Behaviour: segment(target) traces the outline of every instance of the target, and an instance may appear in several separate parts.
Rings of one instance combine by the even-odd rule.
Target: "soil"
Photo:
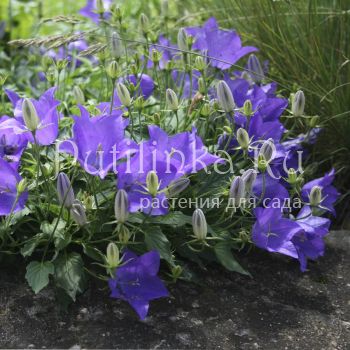
[[[204,285],[197,285],[181,282],[169,287],[172,297],[152,302],[148,319],[139,321],[133,310],[124,302],[108,298],[108,289],[102,285],[94,284],[64,313],[56,304],[53,292],[49,287],[35,296],[26,285],[22,268],[0,268],[0,348],[93,348],[194,349],[307,349],[328,350],[333,349],[346,350],[350,348],[350,231],[335,231],[328,236],[326,255],[317,262],[309,264],[309,272],[301,273],[297,261],[257,250],[239,258],[243,265],[253,274],[253,278],[227,272],[216,266],[197,272]]]

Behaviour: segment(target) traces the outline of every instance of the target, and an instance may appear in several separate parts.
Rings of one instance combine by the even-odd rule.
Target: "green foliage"
[[[33,261],[27,266],[26,280],[27,278],[28,283],[33,290],[36,295],[39,292],[48,285],[49,281],[49,275],[53,275],[54,271],[54,266],[51,262],[47,261],[43,262]]]

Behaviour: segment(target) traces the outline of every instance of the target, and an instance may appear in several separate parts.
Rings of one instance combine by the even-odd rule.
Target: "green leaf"
[[[37,239],[35,239],[28,242],[22,247],[20,251],[23,257],[27,257],[31,256],[37,246],[39,242],[39,240]]]
[[[153,249],[157,250],[160,254],[161,257],[172,265],[174,264],[173,258],[172,256],[171,247],[170,243],[159,227],[154,227],[147,229],[145,233],[145,242],[149,250]]]
[[[227,270],[237,272],[246,275],[251,276],[249,272],[244,269],[235,259],[231,252],[231,248],[228,242],[223,241],[216,244],[214,248],[216,256],[219,261]]]
[[[55,279],[57,286],[65,290],[66,293],[75,301],[77,292],[81,292],[85,289],[86,281],[86,274],[85,276],[83,261],[80,254],[74,252],[72,253],[66,253],[62,254],[56,259],[55,264]]]
[[[39,292],[48,285],[49,281],[49,275],[54,273],[54,265],[50,262],[47,261],[45,262],[32,261],[26,268],[27,271],[25,277],[28,283],[33,290],[36,295]]]
[[[191,224],[193,219],[189,216],[184,215],[182,212],[172,212],[165,216],[156,216],[149,219],[152,223],[165,225],[178,226],[182,226],[186,224]]]
[[[104,257],[104,256],[101,251],[94,247],[90,246],[86,244],[82,244],[84,253],[86,255],[94,260],[104,263],[105,262]]]

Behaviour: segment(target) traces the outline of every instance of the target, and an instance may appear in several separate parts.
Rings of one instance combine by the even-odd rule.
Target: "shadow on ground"
[[[300,273],[297,262],[257,251],[240,258],[244,265],[253,273],[253,279],[224,271],[217,267],[212,267],[206,272],[200,272],[198,276],[203,278],[204,286],[179,283],[171,288],[172,298],[152,302],[150,315],[145,322],[140,322],[127,304],[108,298],[108,291],[99,285],[92,285],[66,313],[61,312],[55,304],[54,294],[49,288],[35,297],[24,282],[22,273],[0,269],[0,348],[144,348],[165,349],[170,348],[185,349],[189,348],[214,349],[340,349],[349,349],[350,339],[350,232],[338,231],[329,236],[326,256],[310,266],[310,271],[304,274]]]

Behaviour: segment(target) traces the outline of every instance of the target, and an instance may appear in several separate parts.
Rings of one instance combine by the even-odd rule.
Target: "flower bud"
[[[122,225],[119,232],[118,236],[121,243],[126,245],[129,241],[131,236],[129,229],[124,225]]]
[[[85,226],[87,223],[87,218],[85,209],[82,203],[78,200],[74,200],[71,207],[70,212],[72,217],[77,224],[81,227]]]
[[[224,126],[223,129],[224,132],[231,135],[232,133],[232,129],[228,126]]]
[[[111,242],[111,243],[108,244],[106,254],[106,261],[108,265],[109,268],[115,268],[119,265],[120,259],[120,253],[118,248],[116,244]]]
[[[114,60],[108,65],[107,69],[107,73],[110,77],[113,80],[117,79],[119,74],[119,70],[118,63]]]
[[[128,196],[127,192],[123,189],[119,189],[117,193],[115,199],[115,216],[119,224],[120,223],[124,223],[127,221],[129,214],[129,209],[128,211],[129,203]]]
[[[165,18],[167,18],[169,14],[169,5],[168,0],[162,0],[161,3],[161,15]]]
[[[243,182],[244,180],[245,187],[245,191],[250,194],[251,192],[257,177],[257,172],[253,169],[248,169],[241,175]]]
[[[264,142],[258,154],[264,156],[265,161],[268,163],[274,159],[276,152],[276,147],[275,147],[273,139],[270,138]]]
[[[316,115],[317,116],[313,116],[310,120],[309,118],[309,126],[312,128],[316,127],[319,123],[320,119],[320,117]]]
[[[309,196],[310,205],[313,206],[318,206],[322,201],[322,188],[319,186],[314,186],[311,190]]]
[[[303,91],[301,89],[294,94],[292,101],[292,112],[295,117],[299,117],[303,115],[304,114],[305,102],[305,96]]]
[[[198,80],[198,90],[201,94],[205,95],[206,93],[206,87],[204,79],[201,76]]]
[[[103,0],[96,0],[96,13],[102,15],[105,11]]]
[[[298,176],[296,170],[294,168],[290,168],[288,171],[288,180],[287,178],[288,183],[292,184],[292,185],[297,183],[298,181]]]
[[[172,182],[168,187],[168,194],[169,198],[175,197],[176,196],[183,191],[189,186],[190,182],[189,178],[183,177]]]
[[[77,104],[83,105],[85,102],[85,97],[83,92],[79,86],[74,86],[73,91],[73,95],[75,100]]]
[[[178,98],[175,92],[171,89],[167,89],[166,92],[166,103],[169,109],[173,111],[177,111],[179,107],[179,103]]]
[[[38,127],[40,123],[40,120],[34,105],[33,104],[30,99],[24,99],[23,103],[22,104],[22,111],[24,122],[26,126],[30,131],[34,132]]]
[[[192,223],[194,235],[199,241],[204,241],[206,238],[208,229],[207,228],[207,224],[205,216],[202,210],[200,209],[196,209],[193,214],[192,219]]]
[[[180,28],[180,29],[178,32],[177,38],[177,42],[178,46],[181,51],[188,51],[189,49],[188,40],[188,36],[184,28]]]
[[[247,150],[249,148],[250,140],[248,132],[244,129],[243,128],[239,128],[237,131],[237,140],[240,146],[243,150]]]
[[[247,67],[248,71],[251,76],[252,79],[256,82],[261,82],[264,78],[264,72],[259,60],[254,54],[251,54],[248,59]]]
[[[151,59],[154,64],[158,64],[162,57],[162,53],[154,49],[152,49],[151,58]]]
[[[200,111],[201,115],[207,118],[210,115],[211,111],[211,107],[209,103],[204,103]]]
[[[118,96],[122,104],[126,107],[130,107],[131,103],[131,99],[130,94],[126,86],[122,83],[117,83],[116,86]]]
[[[111,55],[115,58],[120,58],[124,53],[124,49],[123,44],[118,33],[117,32],[113,32],[111,38],[110,45]]]
[[[58,71],[59,72],[60,72],[66,68],[68,64],[68,60],[66,59],[59,59],[59,61],[58,59],[56,63],[56,67]]]
[[[75,199],[74,192],[70,181],[67,175],[66,174],[61,172],[58,176],[57,181],[57,191],[59,202],[62,205],[67,208],[71,208]]]
[[[139,18],[139,24],[141,31],[143,34],[147,34],[149,31],[149,20],[147,16],[143,13],[142,13]]]
[[[26,191],[27,189],[28,184],[26,179],[22,179],[17,185],[17,191],[18,195],[20,195]]]
[[[149,193],[154,197],[157,195],[159,187],[159,180],[157,175],[155,171],[149,171],[146,178],[146,186]]]
[[[219,103],[222,109],[227,113],[231,112],[235,109],[235,104],[233,96],[231,91],[229,87],[225,81],[220,81],[217,86],[217,95]]]
[[[197,56],[195,60],[194,67],[197,70],[201,72],[205,71],[205,70],[207,66],[205,61],[203,57],[201,56]]]
[[[229,194],[231,202],[235,207],[240,207],[245,199],[245,183],[241,176],[236,176],[238,177],[235,177],[231,184],[230,190]]]
[[[179,265],[174,266],[171,270],[172,276],[175,280],[179,278],[181,275],[183,271],[183,268]]]
[[[253,109],[251,100],[247,100],[244,102],[243,109],[243,114],[248,117],[252,115],[253,113]]]

